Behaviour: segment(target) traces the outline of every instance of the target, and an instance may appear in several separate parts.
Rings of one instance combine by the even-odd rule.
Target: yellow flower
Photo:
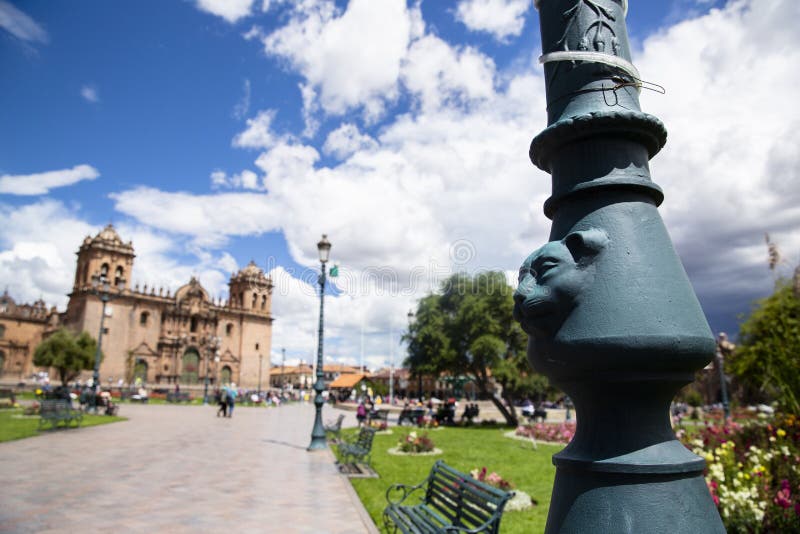
[[[714,458],[713,454],[709,453],[706,453],[705,458],[708,463],[713,463],[714,459]]]
[[[777,436],[782,438],[786,436],[786,431],[782,429],[778,429],[776,432]]]

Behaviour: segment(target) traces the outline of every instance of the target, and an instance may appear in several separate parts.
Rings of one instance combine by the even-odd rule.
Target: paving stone
[[[125,405],[119,410],[129,421],[102,426],[50,432],[24,440],[0,443],[0,468],[4,481],[4,496],[0,502],[0,532],[73,532],[99,527],[106,531],[192,533],[224,529],[237,532],[322,533],[371,533],[378,532],[352,491],[346,478],[337,472],[331,451],[306,452],[314,417],[314,406],[298,404],[269,409],[237,407],[232,418],[216,418],[216,406]],[[334,419],[340,412],[326,405],[323,419]],[[355,426],[355,416],[348,411],[345,426]]]

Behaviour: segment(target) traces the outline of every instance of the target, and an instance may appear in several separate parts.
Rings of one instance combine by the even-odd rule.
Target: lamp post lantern
[[[205,372],[204,387],[203,404],[208,405],[208,393],[210,369],[209,369],[211,354],[215,354],[219,345],[221,340],[220,337],[214,336],[208,336],[206,339],[207,347],[205,361]],[[215,356],[215,363],[217,360]]]
[[[331,247],[331,243],[328,241],[327,237],[324,233],[317,245],[321,267],[321,272],[318,281],[320,289],[320,309],[318,333],[318,346],[316,372],[316,381],[313,387],[316,393],[314,398],[315,410],[315,419],[311,437],[311,442],[308,448],[309,451],[327,449],[326,437],[322,420],[322,409],[324,402],[323,393],[324,389],[323,372],[323,343],[324,321],[324,293],[326,278],[326,264],[328,260]]]
[[[89,291],[98,297],[102,303],[101,317],[96,349],[93,373],[92,394],[92,408],[96,413],[97,407],[96,402],[97,390],[99,382],[99,368],[102,355],[102,340],[104,332],[104,322],[106,315],[108,302],[120,296],[125,287],[125,279],[117,276],[116,283],[117,294],[112,294],[110,282],[106,276],[97,273],[91,276],[92,289]]]
[[[544,204],[545,215],[552,219],[550,241],[531,254],[522,264],[513,313],[529,336],[528,355],[531,365],[564,391],[574,403],[577,421],[576,435],[567,447],[553,457],[556,474],[546,528],[546,533],[725,532],[703,476],[705,461],[682,445],[670,427],[669,405],[676,392],[694,379],[695,371],[706,366],[714,356],[715,340],[657,209],[664,199],[663,190],[651,180],[649,161],[666,143],[666,128],[660,120],[641,111],[638,92],[646,85],[631,60],[625,21],[629,0],[534,0],[539,12],[547,104],[548,126],[531,141],[530,156],[535,165],[552,176],[552,194]]]

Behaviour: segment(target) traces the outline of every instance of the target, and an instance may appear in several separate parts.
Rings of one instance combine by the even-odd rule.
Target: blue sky
[[[332,360],[355,362],[360,357],[362,330],[367,363],[385,365],[413,302],[453,270],[501,269],[513,274],[524,256],[545,241],[550,227],[540,208],[549,191],[549,179],[527,161],[527,143],[545,126],[537,15],[529,0],[435,0],[265,1],[259,0],[0,2],[0,280],[19,301],[40,298],[63,307],[73,278],[74,252],[83,238],[111,220],[138,250],[133,280],[176,288],[195,274],[214,295],[224,295],[229,274],[254,259],[275,278],[273,361],[286,346],[288,358],[309,360],[314,352],[316,303],[311,285],[319,234],[328,232],[343,274],[330,305],[328,354]],[[793,0],[631,0],[628,21],[635,61],[644,78],[667,86],[667,95],[642,95],[643,108],[663,119],[671,133],[667,148],[652,163],[654,178],[666,191],[663,215],[714,330],[736,331],[737,316],[770,290],[775,275],[766,269],[764,235],[767,231],[786,256],[778,272],[788,272],[800,258],[797,179],[800,112],[791,107],[765,104],[797,98],[798,39],[792,25],[800,10]]]

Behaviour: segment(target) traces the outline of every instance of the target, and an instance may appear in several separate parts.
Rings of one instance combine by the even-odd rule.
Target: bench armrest
[[[412,486],[396,483],[391,485],[386,492],[386,499],[389,504],[397,505],[401,503],[415,491],[423,487],[427,480],[422,482],[422,483]],[[402,497],[398,500],[393,500],[391,494],[393,492],[402,492]]]

